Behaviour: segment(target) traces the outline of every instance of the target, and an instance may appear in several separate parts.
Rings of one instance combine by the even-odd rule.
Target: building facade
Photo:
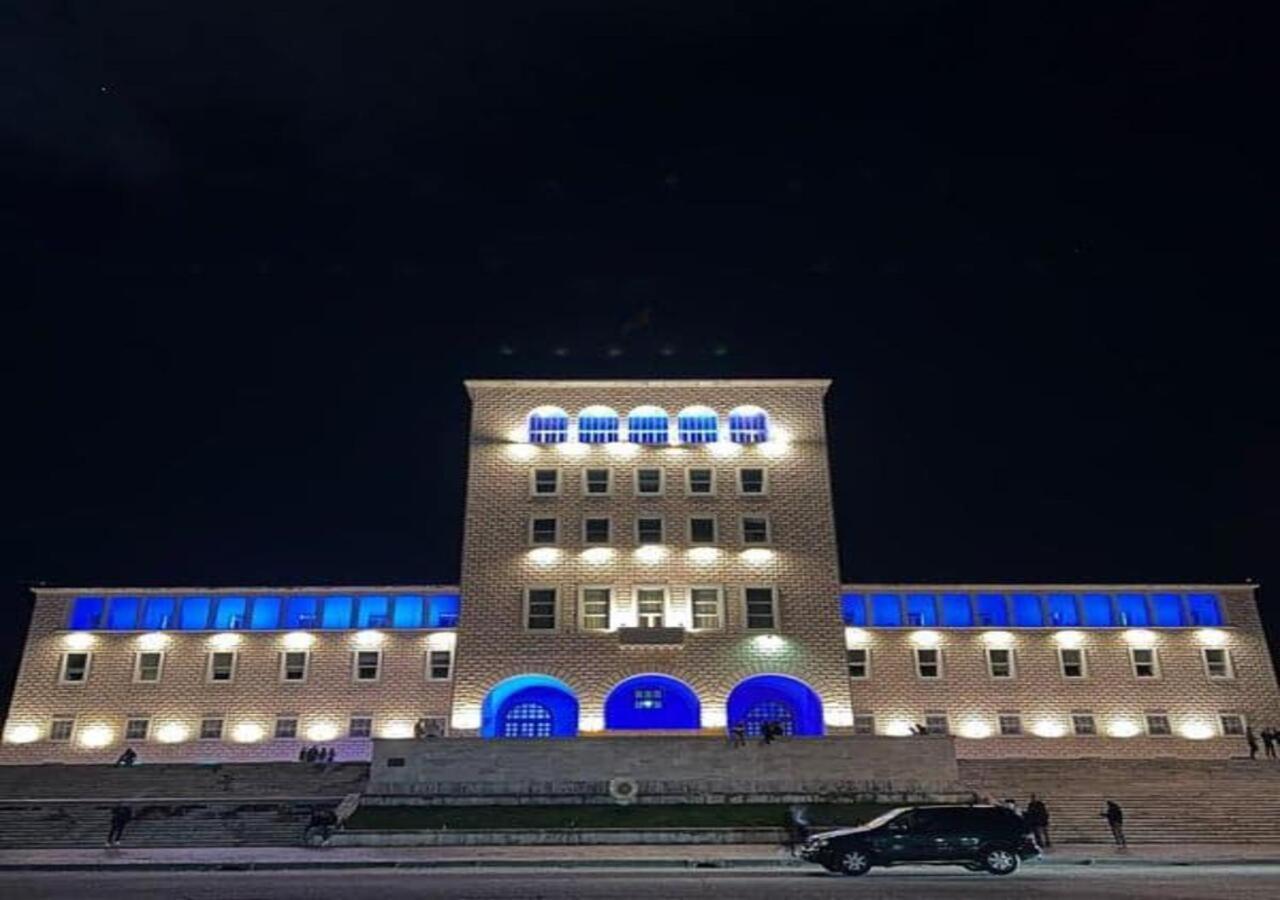
[[[372,738],[438,734],[506,739],[622,735],[757,733],[768,722],[793,735],[950,733],[961,756],[1225,756],[1242,751],[1244,728],[1280,726],[1280,700],[1251,585],[841,585],[822,402],[829,383],[818,380],[715,380],[711,381],[471,381],[467,385],[473,403],[460,585],[414,587],[246,589],[40,589],[0,752],[2,762],[103,761],[130,745],[151,760],[288,759],[312,743],[335,747],[342,758],[367,758]]]

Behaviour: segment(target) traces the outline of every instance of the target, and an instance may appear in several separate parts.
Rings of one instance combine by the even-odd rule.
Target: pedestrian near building
[[[1036,794],[1032,794],[1023,817],[1031,827],[1037,843],[1041,848],[1046,849],[1052,847],[1049,835],[1049,814],[1046,804],[1038,798]]]
[[[106,843],[107,848],[115,848],[122,839],[126,827],[133,817],[132,810],[128,805],[118,804],[112,808],[110,815],[110,825]]]
[[[1264,754],[1266,758],[1276,758],[1276,733],[1270,729],[1264,729],[1260,734],[1263,744]]]
[[[115,767],[132,767],[136,762],[138,754],[131,747],[127,747],[120,755],[115,762]]]
[[[1127,843],[1123,829],[1124,813],[1121,807],[1113,801],[1107,800],[1101,816],[1106,819],[1117,847],[1126,849]]]
[[[1258,749],[1258,742],[1251,725],[1246,727],[1245,733],[1245,737],[1249,750],[1251,760],[1256,760]]]

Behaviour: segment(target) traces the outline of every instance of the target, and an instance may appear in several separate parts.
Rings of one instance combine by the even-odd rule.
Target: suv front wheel
[[[866,851],[858,848],[850,848],[842,853],[839,858],[839,869],[846,876],[862,876],[871,868],[871,860]]]
[[[981,858],[982,866],[989,872],[996,875],[1007,875],[1015,873],[1019,867],[1019,859],[1016,853],[1010,849],[997,847],[986,850]]]

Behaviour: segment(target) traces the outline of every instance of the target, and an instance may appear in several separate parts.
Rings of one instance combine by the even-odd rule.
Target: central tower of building
[[[826,380],[673,380],[665,381],[471,381],[466,384],[473,404],[461,575],[463,601],[450,732],[497,737],[571,736],[589,732],[684,733],[740,725],[752,736],[768,720],[797,735],[816,735],[850,726],[849,684],[838,595],[840,586],[823,408]]]

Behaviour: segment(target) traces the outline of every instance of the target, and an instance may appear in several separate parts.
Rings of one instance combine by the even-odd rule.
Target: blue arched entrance
[[[488,738],[518,738],[573,737],[577,735],[579,706],[575,693],[563,682],[550,676],[531,674],[507,679],[492,688],[482,706],[481,736]]]
[[[784,675],[768,674],[750,677],[739,683],[730,693],[727,704],[727,718],[730,728],[742,722],[749,736],[759,736],[764,723],[770,721],[779,723],[787,735],[812,736],[823,734],[823,720],[821,699],[809,686],[800,680]]]
[[[669,676],[658,674],[646,674],[630,677],[615,686],[605,701],[605,730],[684,729],[699,729],[701,725],[700,702],[695,692],[683,682]]]

